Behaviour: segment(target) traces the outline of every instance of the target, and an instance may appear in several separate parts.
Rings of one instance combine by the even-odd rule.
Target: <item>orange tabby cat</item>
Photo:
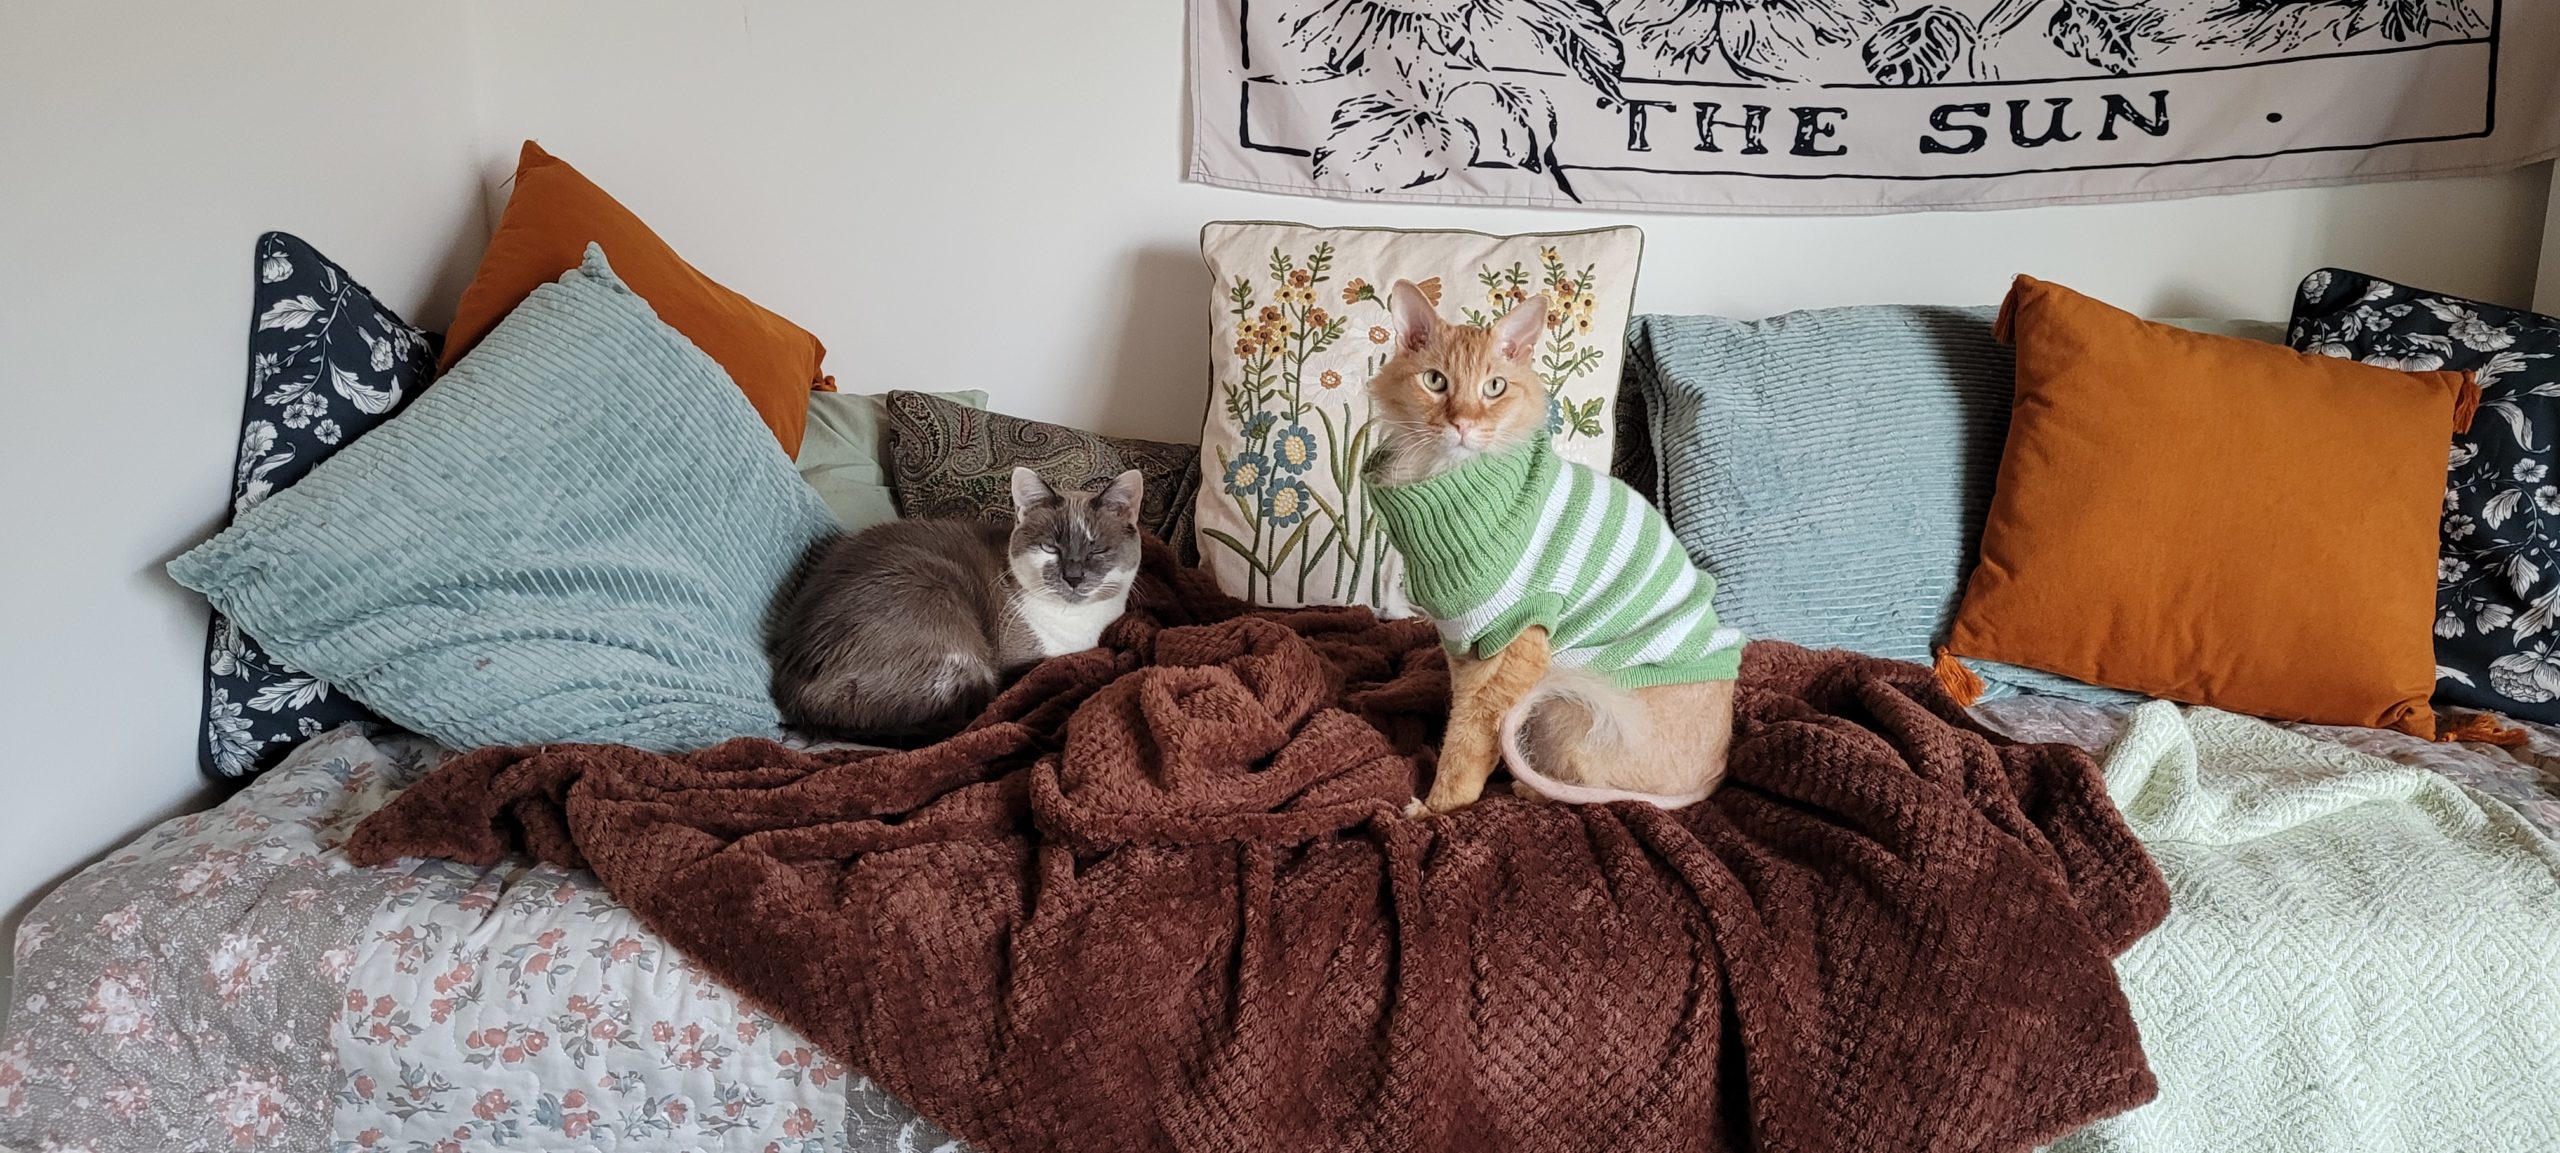
[[[1550,632],[1534,623],[1490,656],[1451,651],[1452,709],[1432,789],[1411,811],[1448,812],[1477,800],[1499,758],[1510,767],[1521,791],[1574,804],[1636,799],[1673,809],[1705,798],[1721,781],[1732,736],[1734,680],[1720,679],[1626,689],[1595,673],[1550,663]],[[1447,324],[1413,284],[1398,281],[1389,297],[1399,332],[1394,355],[1368,385],[1383,438],[1366,474],[1373,485],[1391,488],[1428,481],[1482,456],[1528,446],[1546,429],[1549,399],[1532,360],[1548,314],[1544,297],[1532,296],[1489,328]],[[1568,600],[1599,597],[1611,590],[1581,587],[1564,593]]]

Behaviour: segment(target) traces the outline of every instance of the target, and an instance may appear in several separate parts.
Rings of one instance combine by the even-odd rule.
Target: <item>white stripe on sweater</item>
[[[1443,636],[1454,636],[1462,643],[1488,629],[1494,621],[1514,607],[1526,593],[1538,559],[1544,551],[1561,517],[1573,486],[1570,478],[1579,470],[1563,469],[1550,489],[1527,546],[1502,585],[1485,603],[1442,625]]]
[[[1661,663],[1690,638],[1709,610],[1709,605],[1701,599],[1698,603],[1679,615],[1671,626],[1656,635],[1651,641],[1625,662],[1625,667],[1640,667]],[[1676,598],[1667,603],[1678,604],[1686,597],[1684,593],[1682,598]],[[1692,569],[1684,572],[1684,578],[1694,573]],[[1689,582],[1694,588],[1694,578]]]
[[[1629,570],[1625,580],[1620,580],[1614,572],[1607,581],[1595,582],[1594,586],[1606,600],[1587,611],[1575,614],[1581,618],[1582,628],[1576,629],[1570,638],[1559,638],[1566,643],[1578,642],[1586,638],[1590,630],[1602,626],[1622,612],[1676,549],[1676,542],[1666,533],[1656,535],[1653,547],[1641,565]],[[1630,526],[1629,536],[1641,535],[1642,525]],[[1685,564],[1684,555],[1679,559]]]
[[[1584,503],[1583,514],[1549,580],[1548,592],[1561,593],[1572,591],[1572,583],[1588,560],[1599,531],[1608,520],[1613,486],[1601,488],[1598,474],[1579,469],[1562,470],[1575,479],[1571,483],[1574,497]]]

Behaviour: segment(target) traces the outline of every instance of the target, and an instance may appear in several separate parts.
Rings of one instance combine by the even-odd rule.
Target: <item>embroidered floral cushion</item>
[[[1448,319],[1486,325],[1535,294],[1548,297],[1551,320],[1535,359],[1548,397],[1550,430],[1563,457],[1606,470],[1611,466],[1615,399],[1643,235],[1635,227],[1503,237],[1470,232],[1315,228],[1296,224],[1227,222],[1205,227],[1201,247],[1213,275],[1212,324],[1213,384],[1198,465],[1203,480],[1196,524],[1199,554],[1229,593],[1266,605],[1364,604],[1391,615],[1409,615],[1398,562],[1363,490],[1362,467],[1377,438],[1365,386],[1392,352],[1387,290],[1400,278],[1420,285]]]
[[[994,413],[929,393],[892,391],[887,399],[894,493],[902,516],[1009,520],[1015,515],[1009,480],[1014,466],[1030,467],[1052,482],[1072,488],[1098,488],[1129,468],[1139,469],[1145,481],[1139,525],[1185,554],[1197,481],[1198,446],[1129,438],[1108,437],[1070,427]]]
[[[2413,371],[2448,369],[2474,372],[2482,394],[2478,420],[2452,444],[2441,532],[2435,636],[2437,702],[2560,724],[2560,547],[2560,478],[2551,474],[2556,437],[2560,437],[2560,319],[2416,289],[2359,273],[2325,268],[2303,281],[2289,338],[2295,349]]]
[[[271,231],[256,246],[250,376],[229,515],[236,516],[275,491],[289,488],[323,460],[399,412],[433,378],[439,338],[405,323],[338,267],[296,236]],[[380,721],[375,714],[331,685],[275,659],[219,610],[211,614],[200,768],[215,779],[246,777],[272,765],[299,742],[349,721]]]

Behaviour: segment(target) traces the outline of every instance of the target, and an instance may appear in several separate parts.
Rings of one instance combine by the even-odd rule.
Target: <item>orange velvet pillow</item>
[[[2396,371],[2152,323],[2059,286],[2020,276],[2002,310],[1995,335],[2017,347],[2015,404],[1980,551],[1947,646],[1948,653],[2026,666],[2109,687],[2278,719],[2391,728],[2430,737],[2438,528],[2452,434],[2467,425],[2479,394],[2466,373]],[[1961,682],[1960,668],[1942,657],[1941,675]]]
[[[449,368],[534,290],[580,264],[589,242],[601,243],[617,275],[646,301],[661,318],[719,363],[753,404],[787,453],[796,456],[805,427],[809,391],[830,388],[822,369],[824,347],[812,334],[702,275],[680,257],[640,219],[572,167],[527,140],[522,149],[509,202],[473,280],[462,295],[444,347],[442,367]]]

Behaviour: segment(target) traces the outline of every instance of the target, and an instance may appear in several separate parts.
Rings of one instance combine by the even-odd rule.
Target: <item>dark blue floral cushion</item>
[[[2299,350],[2413,371],[2447,369],[2473,371],[2483,394],[2478,416],[2451,444],[2441,543],[2436,639],[2437,703],[2495,711],[2542,723],[2560,723],[2560,551],[2560,476],[2553,475],[2555,437],[2560,437],[2560,319],[2411,288],[2355,272],[2331,269],[2314,272],[2302,283],[2289,340]]]
[[[432,378],[440,338],[407,324],[308,244],[290,234],[271,232],[257,241],[248,387],[230,511],[235,516],[268,495],[293,485],[329,455],[397,414]],[[273,659],[218,610],[210,625],[201,767],[216,779],[244,778],[272,765],[296,743],[350,721],[382,722],[375,714],[328,684]]]

